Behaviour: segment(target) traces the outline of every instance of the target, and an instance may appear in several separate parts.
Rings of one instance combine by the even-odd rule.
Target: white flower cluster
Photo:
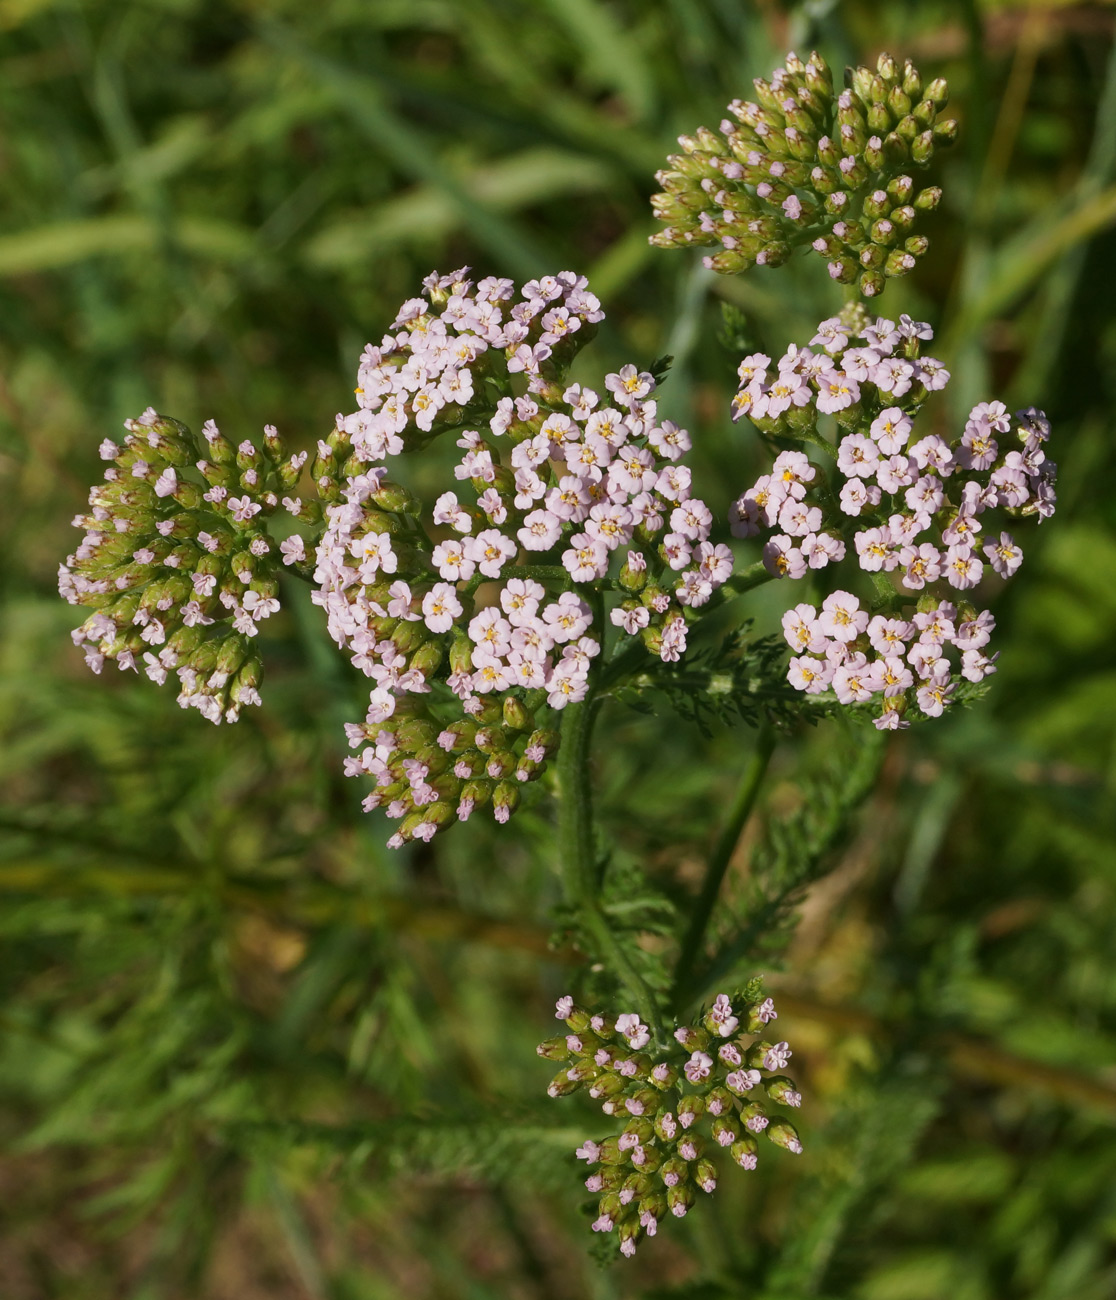
[[[518,691],[532,713],[543,700],[554,710],[584,699],[604,631],[592,612],[615,566],[628,598],[611,614],[612,622],[670,662],[686,649],[686,609],[703,605],[732,572],[731,552],[709,541],[712,512],[691,493],[690,470],[679,463],[691,444],[686,431],[658,417],[653,376],[630,365],[605,378],[605,398],[585,386],[561,382],[573,342],[604,315],[582,279],[568,272],[528,283],[513,306],[510,281],[482,280],[474,292],[463,271],[426,280],[426,295],[409,301],[381,345],[366,349],[360,365],[359,411],[338,419],[333,446],[351,445],[340,488],[344,500],[327,508],[327,528],[316,553],[316,601],[326,609],[330,633],[374,682],[366,724],[379,741],[402,696],[423,694],[443,678],[467,715],[480,719],[483,699]],[[427,520],[416,500],[387,480],[383,462],[439,431],[439,424],[458,428],[457,486],[439,495]],[[479,800],[475,783],[453,806],[429,784],[430,764],[411,764],[397,796],[370,800],[405,822],[394,842],[430,837],[446,821],[468,815]],[[384,791],[399,788],[404,755],[390,744],[385,754],[366,748],[361,763]],[[453,765],[463,781],[493,766],[466,752]],[[488,416],[476,408],[481,385],[488,385]],[[523,374],[528,391],[515,394],[510,377]],[[493,802],[498,817],[507,817],[508,798]]]
[[[920,341],[933,337],[930,328],[905,316],[897,323],[880,318],[859,333],[862,345],[848,346],[854,331],[841,317],[823,321],[809,348],[791,347],[770,373],[771,358],[756,353],[744,359],[739,369],[741,387],[733,402],[735,419],[747,415],[763,432],[825,443],[816,430],[818,415],[834,415],[841,435],[832,450],[838,477],[835,481],[801,451],[784,451],[732,508],[733,535],[750,538],[768,530],[762,560],[773,576],[799,578],[843,559],[850,550],[884,593],[925,593],[916,616],[945,631],[929,631],[915,620],[872,618],[848,592],[836,592],[818,611],[788,615],[787,636],[794,650],[810,652],[790,666],[789,680],[799,689],[816,693],[832,687],[844,703],[860,703],[881,692],[886,704],[877,726],[902,727],[908,689],[917,680],[917,707],[934,717],[949,703],[958,677],[940,649],[953,644],[961,655],[961,675],[975,682],[993,670],[994,660],[982,652],[994,623],[990,615],[935,599],[928,589],[938,581],[962,592],[977,586],[987,565],[1000,577],[1011,577],[1023,560],[1012,535],[998,526],[984,534],[987,511],[1046,518],[1054,512],[1056,467],[1044,454],[1051,427],[1042,412],[1030,408],[1011,417],[999,401],[975,406],[960,437],[951,443],[936,434],[915,437],[912,420],[930,391],[942,388],[950,377],[938,361],[920,356]]]
[[[97,611],[71,634],[95,673],[110,659],[122,670],[143,671],[158,685],[177,673],[181,707],[193,707],[213,723],[236,720],[243,705],[259,704],[260,662],[250,645],[262,622],[280,609],[272,544],[255,517],[270,513],[278,503],[277,491],[294,482],[306,458],[302,453],[283,462],[278,433],[268,425],[262,451],[247,440],[234,449],[210,420],[204,427],[205,457],[188,428],[149,409],[138,418],[126,421],[123,447],[106,438],[99,452],[108,465],[104,483],[90,490],[89,513],[73,519],[87,533],[77,551],[59,569],[59,591],[70,603],[93,606]],[[191,465],[202,476],[204,486],[188,476]]]

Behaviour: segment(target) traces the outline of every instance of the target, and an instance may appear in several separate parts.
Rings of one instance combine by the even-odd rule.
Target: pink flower
[[[930,543],[925,543],[916,548],[912,544],[904,547],[900,550],[899,561],[905,570],[902,580],[903,585],[913,590],[920,590],[929,582],[937,581],[941,573],[941,552]]]
[[[847,477],[870,478],[875,474],[879,459],[879,449],[873,441],[860,434],[852,434],[843,438],[839,444],[837,460],[838,467]]]
[[[690,1083],[696,1084],[710,1077],[714,1062],[710,1056],[700,1051],[695,1051],[684,1067],[684,1075]]]
[[[838,591],[833,593],[824,600],[818,620],[818,625],[822,632],[838,641],[850,642],[866,629],[869,619],[868,612],[860,609],[858,597],[844,591]]]
[[[1023,558],[1022,551],[1017,547],[1009,533],[1002,532],[998,542],[990,541],[983,549],[997,575],[1006,578],[1012,576],[1022,564]]]
[[[456,589],[448,583],[442,582],[436,584],[422,599],[422,613],[426,626],[434,633],[448,632],[462,612],[462,606],[457,597]]]
[[[247,522],[263,508],[246,495],[239,498],[230,497],[227,502],[227,506],[236,522]]]

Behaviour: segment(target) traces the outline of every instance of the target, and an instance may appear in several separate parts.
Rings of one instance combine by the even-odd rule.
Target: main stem
[[[759,731],[754,752],[742,779],[728,817],[707,864],[701,891],[695,905],[677,964],[674,983],[675,1003],[685,993],[728,867],[742,831],[754,807],[775,743],[774,734],[769,724],[763,724]]]
[[[567,705],[563,712],[560,730],[561,738],[557,764],[560,799],[558,813],[558,836],[566,900],[579,906],[595,900],[598,885],[594,840],[590,761],[592,730],[600,704],[600,700],[588,699],[582,703]]]
[[[558,837],[563,881],[567,901],[577,908],[583,927],[602,957],[623,985],[642,1019],[655,1028],[658,1018],[654,996],[612,931],[599,903],[599,876],[594,835],[590,759],[592,731],[601,701],[591,695],[584,702],[568,705],[563,712],[557,770],[559,788]]]

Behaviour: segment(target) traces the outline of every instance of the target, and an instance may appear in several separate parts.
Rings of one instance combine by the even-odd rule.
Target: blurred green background
[[[390,1297],[658,1297],[866,1300],[1109,1300],[1116,1292],[1116,322],[1116,11],[1112,6],[939,0],[526,0],[0,0],[0,983],[0,1294],[7,1300],[386,1300]],[[196,426],[211,416],[236,438],[274,422],[292,445],[311,445],[349,404],[357,356],[432,267],[523,276],[570,267],[587,274],[610,314],[584,372],[676,355],[663,402],[697,432],[694,460],[703,494],[719,512],[759,471],[757,440],[725,419],[735,361],[718,340],[722,301],[742,309],[755,342],[780,349],[836,305],[815,261],[731,280],[706,276],[693,256],[648,249],[653,174],[680,131],[711,124],[789,49],[817,47],[838,67],[890,50],[949,80],[962,140],[934,169],[946,193],[916,278],[891,285],[882,307],[933,321],[953,383],[925,417],[951,429],[980,398],[1043,406],[1053,418],[1061,497],[1057,519],[1022,538],[1027,563],[996,606],[1001,669],[981,704],[889,742],[875,789],[856,816],[810,841],[822,879],[806,892],[796,933],[737,951],[738,972],[770,972],[804,1091],[805,1158],[768,1157],[618,1268],[593,1263],[571,1147],[601,1126],[577,1101],[547,1102],[547,1068],[533,1055],[567,975],[546,948],[556,885],[550,803],[543,798],[500,833],[476,820],[427,848],[391,856],[341,771],[343,722],[359,713],[359,685],[333,652],[302,589],[268,625],[266,708],[216,730],[147,682],[89,675],[67,639],[75,614],[54,595],[54,570],[77,536],[67,525],[100,469],[95,446],[149,403]],[[747,728],[697,729],[615,708],[602,719],[598,776],[605,827],[667,897],[690,893],[753,739]],[[831,722],[780,742],[760,822],[802,834],[868,740]],[[754,888],[746,841],[729,881],[745,912]],[[777,586],[749,606],[764,628],[792,594]]]

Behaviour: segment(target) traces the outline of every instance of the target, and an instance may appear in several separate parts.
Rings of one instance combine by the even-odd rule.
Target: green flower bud
[[[557,1035],[538,1044],[536,1050],[539,1056],[552,1061],[564,1061],[569,1057],[570,1052],[564,1035]]]
[[[492,800],[496,821],[505,822],[519,805],[521,797],[518,785],[512,781],[502,780],[497,784],[493,793]]]
[[[410,661],[410,668],[419,672],[428,679],[437,673],[445,657],[445,646],[440,640],[431,639],[420,646],[413,654]]]
[[[688,1178],[688,1168],[686,1162],[680,1157],[676,1155],[663,1161],[658,1171],[660,1177],[668,1188],[674,1183],[679,1182]]]
[[[848,259],[832,259],[829,264],[831,277],[839,283],[848,284],[857,278],[857,262],[849,257]]]
[[[246,639],[238,634],[230,634],[220,643],[214,668],[217,673],[230,676],[238,670],[248,657],[249,645]]]
[[[500,780],[512,774],[516,771],[518,759],[515,753],[510,750],[497,749],[488,755],[488,760],[485,766],[485,770],[488,776],[495,780]],[[499,805],[494,796],[494,804]]]
[[[620,1150],[617,1137],[610,1137],[600,1144],[598,1158],[600,1165],[619,1165],[625,1162],[626,1153]]]
[[[898,120],[907,116],[912,112],[913,104],[911,97],[906,93],[900,85],[896,84],[889,89],[887,97],[887,106],[894,120]]]
[[[709,1195],[715,1190],[717,1182],[717,1173],[716,1166],[707,1158],[703,1158],[695,1164],[693,1171],[693,1178],[696,1186]]]
[[[667,1200],[670,1211],[676,1217],[683,1217],[688,1210],[692,1207],[696,1199],[692,1183],[687,1180],[667,1188]]]
[[[639,593],[647,583],[647,573],[645,567],[634,571],[626,558],[625,562],[620,571],[619,578],[620,585],[626,590],[635,593]]]
[[[920,132],[935,125],[938,110],[935,105],[929,101],[923,100],[915,105],[912,111],[913,118],[917,123]]]
[[[185,509],[194,510],[201,508],[203,504],[203,492],[201,487],[192,481],[179,478],[172,494],[173,499]]]
[[[691,1094],[681,1097],[677,1107],[680,1124],[684,1117],[692,1116],[691,1123],[697,1121],[705,1112],[705,1100],[700,1094]]]
[[[482,697],[478,710],[472,715],[481,727],[493,727],[502,723],[502,703],[499,698],[492,696]]]
[[[861,275],[859,285],[860,292],[865,297],[874,297],[883,291],[885,281],[883,276],[876,270],[868,270]]]
[[[452,673],[468,673],[472,671],[472,644],[465,632],[460,629],[455,629],[454,636],[449,652],[449,665]]]
[[[261,465],[262,458],[260,452],[253,444],[246,442],[237,447],[235,455],[235,465],[242,470],[257,468]]]
[[[505,727],[515,731],[529,731],[534,725],[533,715],[527,710],[522,701],[514,696],[509,695],[503,702],[503,716]]]
[[[401,620],[393,630],[389,638],[398,650],[405,655],[409,655],[427,641],[431,635],[425,624],[421,620],[409,621]]]
[[[649,1191],[639,1199],[638,1210],[640,1215],[649,1214],[658,1219],[664,1216],[667,1212],[668,1207],[666,1194],[662,1190],[654,1189]]]
[[[651,1120],[643,1117],[634,1117],[625,1125],[624,1134],[634,1136],[640,1144],[648,1141],[655,1132],[655,1126]]]
[[[740,1111],[740,1119],[747,1127],[750,1121],[763,1120],[767,1119],[767,1113],[761,1103],[757,1102],[749,1102],[741,1106]]]
[[[935,209],[940,202],[942,194],[940,187],[929,187],[920,191],[914,201],[915,208],[922,211],[930,211]]]
[[[721,1115],[713,1119],[711,1125],[711,1130],[714,1140],[720,1145],[730,1145],[739,1138],[739,1127],[732,1118]]]
[[[774,241],[764,245],[755,258],[756,264],[774,267],[782,265],[789,260],[791,253],[790,245],[782,241]]]
[[[896,124],[895,133],[909,145],[921,132],[922,126],[913,115],[906,115]]]
[[[898,277],[906,274],[913,270],[916,263],[916,259],[913,254],[904,250],[893,250],[889,255],[885,263],[884,272],[888,277]]]
[[[757,1162],[758,1144],[754,1138],[746,1134],[731,1145],[730,1154],[735,1163],[745,1169],[755,1169]]]
[[[927,167],[933,156],[934,143],[932,132],[927,129],[910,142],[910,157],[912,162],[921,167]]]
[[[889,166],[903,166],[911,157],[911,151],[907,141],[896,132],[892,130],[884,139],[883,146],[885,163]]]
[[[554,1098],[570,1095],[583,1086],[580,1080],[569,1080],[567,1069],[562,1069],[553,1078],[547,1088],[548,1095]]]
[[[765,1079],[765,1086],[769,1096],[778,1103],[798,1107],[801,1103],[801,1096],[797,1089],[793,1080],[787,1076],[775,1075]]]
[[[764,1131],[765,1135],[775,1144],[795,1154],[801,1154],[803,1149],[796,1127],[788,1121],[780,1119],[772,1122]]]
[[[257,656],[250,656],[237,672],[229,689],[229,700],[234,705],[239,705],[248,692],[256,693],[263,677],[263,663]]]
[[[924,99],[934,104],[939,111],[948,105],[949,96],[948,87],[945,79],[939,78],[932,81],[925,89],[923,95]]]
[[[707,266],[718,273],[727,274],[739,273],[748,269],[753,265],[753,259],[742,252],[724,251],[710,257],[707,262]]]
[[[628,1099],[625,1104],[629,1114],[653,1116],[661,1106],[662,1098],[654,1089],[644,1088],[636,1091],[633,1096]]]
[[[393,513],[404,513],[417,516],[421,513],[421,503],[417,497],[405,487],[384,479],[371,498],[380,509]]]

